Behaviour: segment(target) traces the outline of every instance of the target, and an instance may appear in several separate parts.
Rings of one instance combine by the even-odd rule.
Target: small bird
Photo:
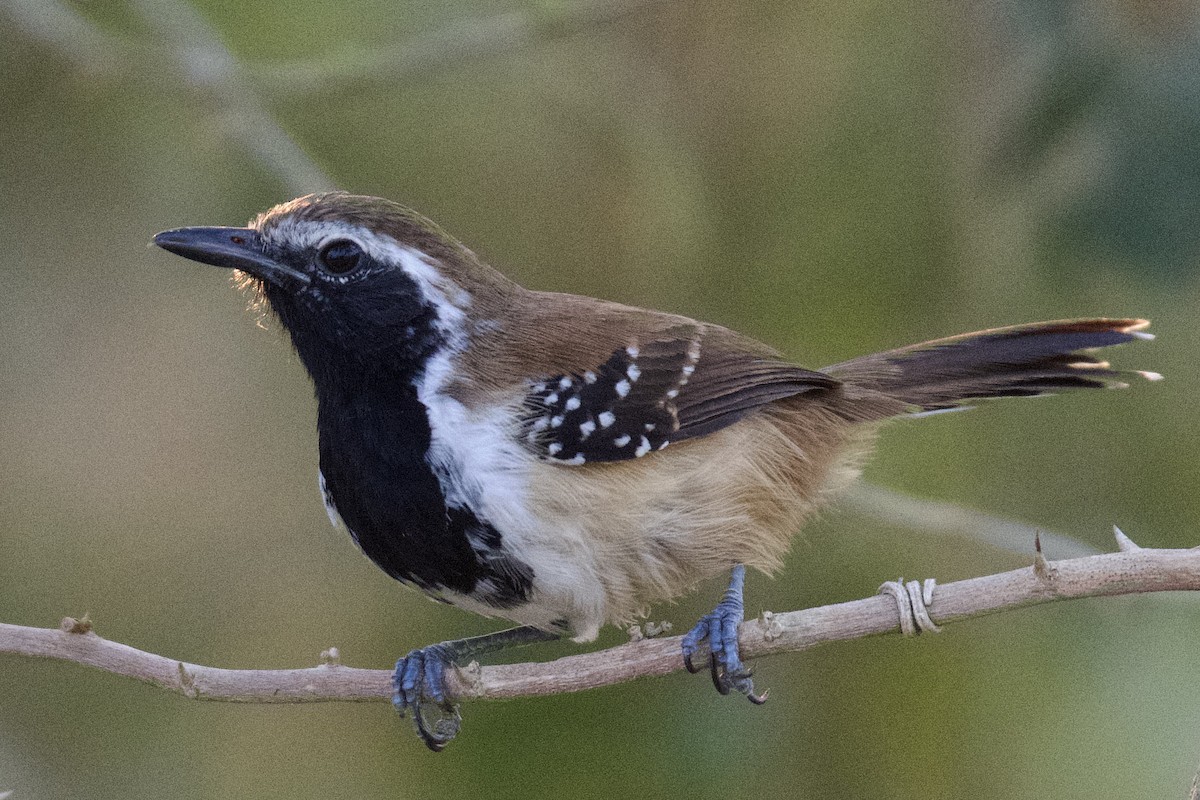
[[[396,663],[394,703],[401,713],[411,712],[421,739],[436,752],[459,731],[460,717],[443,684],[449,664],[506,646],[571,636],[579,643],[594,640],[603,624],[626,624],[713,574],[732,573],[724,599],[683,638],[681,655],[688,669],[707,643],[709,669],[718,690],[763,702],[738,651],[737,627],[744,617],[742,590],[746,565],[771,573],[779,567],[795,532],[818,507],[857,476],[882,421],[955,409],[976,400],[1118,386],[1127,374],[1157,380],[1155,372],[1118,372],[1092,354],[1093,349],[1151,337],[1141,319],[1078,319],[991,329],[864,356],[814,371],[792,364],[768,346],[715,324],[582,296],[526,290],[505,277],[428,219],[386,199],[337,192],[308,195],[274,207],[243,227],[188,227],[158,233],[155,244],[193,261],[228,268],[278,316],[313,382],[318,403],[319,485],[331,522],[341,520],[361,550],[389,575],[447,604],[520,623],[517,629],[415,649]]]

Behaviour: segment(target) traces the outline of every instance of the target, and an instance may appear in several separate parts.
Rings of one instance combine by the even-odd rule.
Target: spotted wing
[[[681,440],[709,434],[736,422],[761,405],[801,393],[835,387],[839,382],[830,376],[739,349],[708,347],[701,332],[689,336],[634,343],[615,351],[605,363],[581,373],[561,374],[533,385],[527,399],[526,441],[540,456],[569,465],[639,458]]]

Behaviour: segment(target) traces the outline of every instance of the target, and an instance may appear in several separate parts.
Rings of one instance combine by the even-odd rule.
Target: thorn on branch
[[[60,623],[60,629],[64,632],[70,634],[86,634],[92,632],[93,628],[93,624],[88,613],[86,613],[79,619],[71,617],[64,617]]]
[[[339,648],[335,647],[331,647],[322,651],[320,655],[320,663],[324,666],[341,666],[342,664]]]
[[[1042,582],[1048,584],[1052,583],[1057,575],[1057,571],[1050,563],[1044,555],[1039,532],[1035,536],[1035,557],[1033,567],[1034,575]]]
[[[1118,526],[1114,525],[1113,530],[1117,545],[1120,552],[1135,552],[1144,549],[1132,541]]]

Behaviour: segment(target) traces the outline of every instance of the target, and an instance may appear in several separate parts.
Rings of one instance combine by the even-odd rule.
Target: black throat
[[[428,458],[433,437],[429,414],[417,391],[425,379],[427,363],[448,346],[446,335],[439,329],[437,311],[410,276],[394,269],[380,273],[388,281],[376,291],[367,283],[298,294],[268,283],[261,288],[291,336],[294,346],[314,382],[317,397],[320,464],[327,502],[334,507],[365,554],[393,578],[416,585],[434,597],[453,602],[457,593],[498,608],[517,606],[528,599],[533,573],[506,548],[503,537],[467,499],[449,506],[442,482],[458,476],[435,473]]]

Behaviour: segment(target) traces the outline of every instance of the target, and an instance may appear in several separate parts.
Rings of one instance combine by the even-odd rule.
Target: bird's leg
[[[411,651],[397,662],[393,679],[393,704],[403,717],[410,710],[419,735],[427,746],[435,752],[442,750],[457,734],[461,720],[457,705],[451,702],[446,695],[444,682],[446,667],[478,655],[516,646],[558,639],[562,633],[545,630],[530,626],[523,626],[485,635],[444,642]],[[424,713],[432,706],[437,706],[438,714],[430,721]]]
[[[754,704],[763,704],[767,696],[765,692],[760,695],[755,693],[750,670],[743,663],[740,658],[738,638],[738,628],[744,617],[743,591],[745,575],[745,565],[738,564],[733,568],[729,587],[714,611],[704,616],[683,638],[682,651],[685,665],[690,672],[695,673],[701,670],[693,664],[693,659],[703,641],[707,639],[710,651],[709,665],[715,688],[722,694],[729,694],[732,689],[744,695]]]

